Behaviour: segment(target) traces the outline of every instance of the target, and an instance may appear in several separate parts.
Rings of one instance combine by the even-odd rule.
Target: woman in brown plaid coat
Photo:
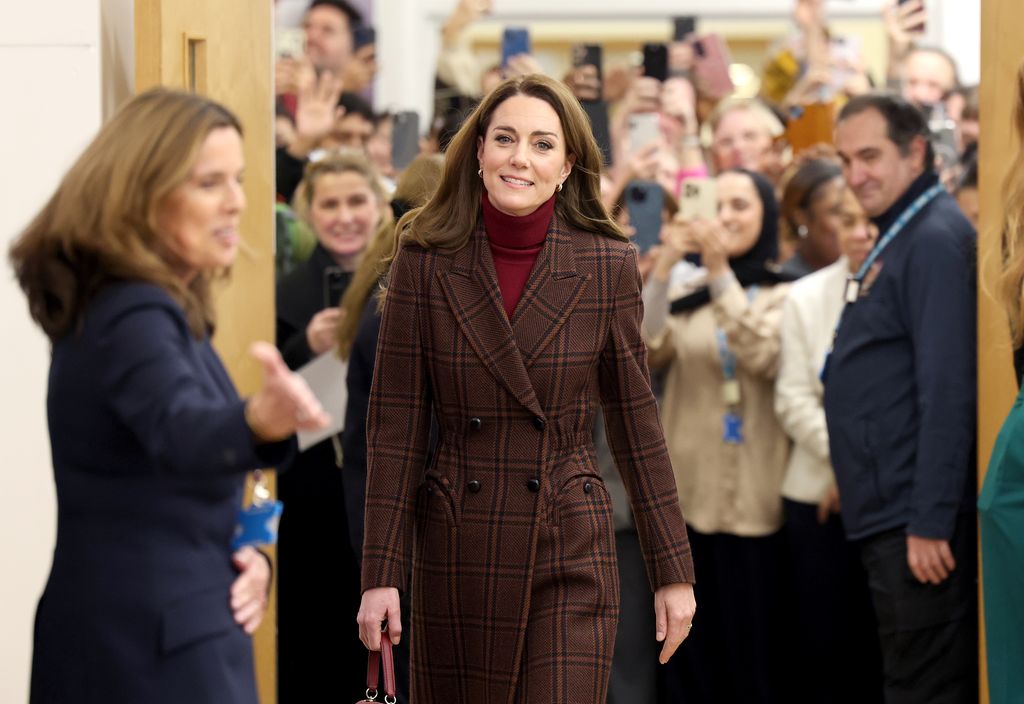
[[[639,332],[642,310],[635,252],[599,204],[600,155],[584,111],[565,85],[535,74],[506,81],[485,98],[450,144],[443,178],[432,200],[400,221],[401,239],[390,269],[368,417],[368,475],[360,632],[369,649],[379,649],[380,624],[387,620],[393,641],[400,637],[399,590],[412,589],[412,703],[421,704],[599,703],[605,699],[618,615],[619,592],[610,499],[596,465],[591,429],[597,402],[604,408],[608,438],[629,492],[655,598],[658,639],[664,641],[663,663],[686,636],[695,609],[690,552]],[[438,445],[427,462],[432,414],[438,427]],[[517,242],[539,227],[540,239]]]

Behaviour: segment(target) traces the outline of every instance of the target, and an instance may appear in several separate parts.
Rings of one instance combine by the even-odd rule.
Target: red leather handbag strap
[[[381,651],[369,651],[367,677],[367,689],[374,692],[378,691],[381,663],[383,664],[384,678],[384,690],[387,697],[394,703],[396,694],[396,680],[392,645],[387,627],[381,632]]]

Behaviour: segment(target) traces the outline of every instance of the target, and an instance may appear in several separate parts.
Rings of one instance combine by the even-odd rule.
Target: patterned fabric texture
[[[610,497],[598,470],[592,438],[593,417],[599,402],[604,409],[608,439],[629,493],[652,587],[693,580],[691,556],[639,331],[642,312],[636,256],[629,244],[560,226],[556,216],[511,320],[505,314],[485,231],[480,227],[465,247],[453,253],[405,246],[392,265],[380,336],[367,425],[369,458],[362,587],[412,588],[412,701],[422,704],[458,702],[491,703],[604,702],[613,649],[619,597]],[[427,461],[432,415],[438,428],[438,445]]]

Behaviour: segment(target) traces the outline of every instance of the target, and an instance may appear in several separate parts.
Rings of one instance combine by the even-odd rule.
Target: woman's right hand
[[[307,342],[314,355],[322,354],[333,347],[337,342],[338,328],[341,322],[342,316],[341,310],[335,306],[320,311],[312,318],[306,329]]]
[[[359,611],[357,617],[360,639],[369,650],[379,651],[381,647],[381,624],[386,621],[393,646],[398,645],[400,641],[402,631],[399,593],[397,589],[392,587],[380,587],[366,590],[363,594]]]
[[[245,419],[255,437],[264,442],[274,442],[282,440],[299,431],[312,431],[322,429],[330,423],[330,418],[304,379],[287,368],[276,347],[266,342],[255,342],[250,349],[250,354],[260,362],[264,371],[263,386],[247,400],[245,410]]]

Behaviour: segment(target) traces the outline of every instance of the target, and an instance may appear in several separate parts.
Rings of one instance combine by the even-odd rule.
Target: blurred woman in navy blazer
[[[291,452],[294,431],[324,426],[327,418],[304,383],[288,371],[272,345],[259,342],[252,350],[265,369],[265,383],[250,399],[241,401],[209,340],[214,324],[209,284],[232,265],[239,243],[239,217],[244,207],[241,127],[230,111],[202,97],[156,88],[132,99],[107,123],[63,179],[56,192],[11,248],[11,260],[33,317],[52,341],[48,414],[58,506],[57,540],[51,573],[37,611],[31,684],[31,703],[79,702],[256,704],[250,635],[264,615],[270,566],[254,548],[230,550],[246,471],[277,464]]]

